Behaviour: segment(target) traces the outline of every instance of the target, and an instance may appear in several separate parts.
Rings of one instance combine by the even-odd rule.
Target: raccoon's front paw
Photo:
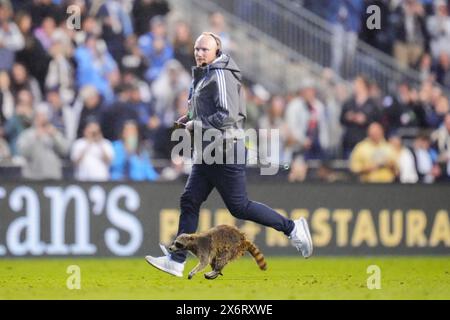
[[[196,274],[192,272],[190,272],[188,276],[189,281],[191,278],[192,280],[192,277]]]
[[[218,271],[210,271],[212,272],[205,273],[204,276],[206,279],[211,280],[215,279],[220,275],[222,275],[222,273]]]

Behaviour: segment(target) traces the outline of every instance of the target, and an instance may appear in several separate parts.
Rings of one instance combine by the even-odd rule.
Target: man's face
[[[38,127],[45,127],[49,124],[49,120],[48,116],[46,112],[45,112],[40,111],[36,113],[34,121],[35,121],[35,126]]]
[[[383,129],[381,125],[377,123],[374,123],[370,125],[368,129],[368,136],[370,140],[377,144],[381,142],[383,140],[384,136],[384,134]]]
[[[84,132],[84,136],[89,139],[93,139],[97,137],[100,133],[100,128],[99,124],[95,122],[92,122],[87,125],[86,126]]]
[[[12,70],[12,75],[16,82],[20,84],[24,83],[26,80],[27,76],[27,72],[25,68],[22,64],[14,64]]]
[[[400,137],[398,136],[394,136],[389,139],[389,142],[394,149],[397,150],[401,150],[402,148],[402,141]]]
[[[62,105],[61,100],[59,93],[55,91],[52,91],[47,94],[47,100],[54,109],[61,109]]]
[[[91,95],[85,99],[85,107],[89,109],[93,109],[93,108],[97,107],[98,104],[100,100],[100,96],[98,94],[95,94]]]
[[[312,87],[308,87],[303,89],[302,94],[305,100],[310,102],[315,99],[316,95],[316,92],[314,88]]]
[[[367,90],[367,88],[365,84],[364,80],[359,77],[357,77],[354,81],[353,85],[355,93],[356,92],[366,92]]]
[[[156,22],[151,25],[151,30],[152,34],[156,37],[165,37],[167,33],[166,27],[164,23],[160,22]]]
[[[199,67],[206,63],[206,64],[210,64],[216,59],[217,43],[212,37],[203,35],[196,40],[194,48],[194,54],[197,66]]]

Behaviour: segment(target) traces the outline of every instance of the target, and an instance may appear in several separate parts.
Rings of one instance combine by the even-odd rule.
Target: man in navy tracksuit
[[[222,162],[209,164],[204,162],[194,164],[180,201],[181,211],[178,234],[187,233],[195,233],[198,225],[200,205],[207,199],[213,188],[217,189],[231,214],[239,219],[248,220],[273,228],[283,233],[290,238],[292,243],[305,258],[309,257],[312,253],[313,248],[310,234],[305,218],[293,221],[284,217],[266,205],[248,199],[246,189],[246,181],[245,164],[238,161],[230,162],[227,152]],[[221,42],[219,37],[212,33],[206,31],[197,40],[194,47],[197,66],[193,68],[193,81],[189,101],[189,114],[177,121],[184,124],[185,128],[190,131],[199,128],[203,131],[210,129],[218,131],[223,134],[243,129],[246,116],[246,111],[241,88],[241,72],[231,57],[221,52]],[[159,257],[146,256],[146,260],[152,265],[161,270],[182,278],[187,251],[179,251],[171,254],[161,245],[165,256]],[[239,153],[243,148],[236,147],[243,144],[242,140],[232,139],[231,146]],[[231,153],[231,157],[236,160],[240,159],[235,153]]]

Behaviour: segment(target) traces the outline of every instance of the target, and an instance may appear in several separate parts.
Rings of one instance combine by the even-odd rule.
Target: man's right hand
[[[175,128],[186,128],[186,124],[188,123],[189,119],[187,115],[185,115],[181,117],[177,120],[176,120],[174,124],[175,124]]]
[[[364,125],[367,121],[367,117],[364,113],[360,112],[357,112],[354,116],[354,122],[359,125]]]

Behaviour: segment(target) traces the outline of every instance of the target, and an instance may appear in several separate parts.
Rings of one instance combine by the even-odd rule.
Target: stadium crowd
[[[169,24],[167,17],[173,8],[164,0],[111,0],[107,1],[71,0],[0,0],[0,165],[21,165],[23,179],[63,179],[63,166],[71,165],[76,180],[87,181],[128,180],[147,181],[175,179],[185,172],[184,166],[170,157],[172,144],[170,138],[174,121],[187,112],[187,101],[191,82],[190,69],[194,64],[193,55],[194,37],[189,24],[181,19]],[[448,98],[436,83],[450,89],[450,21],[447,2],[407,0],[392,9],[392,16],[384,17],[397,23],[388,32],[366,35],[350,29],[371,44],[393,54],[401,65],[409,65],[421,71],[424,76],[422,86],[416,89],[401,80],[394,93],[382,92],[377,83],[362,75],[356,76],[351,89],[336,81],[332,69],[326,69],[320,82],[301,79],[295,92],[272,94],[258,83],[245,82],[249,128],[280,129],[280,161],[292,163],[288,181],[304,181],[310,160],[317,160],[324,164],[319,171],[325,181],[346,179],[326,165],[336,159],[348,160],[348,170],[362,182],[400,182],[405,183],[450,181],[450,112]],[[320,1],[303,2],[313,11],[332,2],[341,4],[334,19],[342,25],[362,1]],[[232,51],[235,46],[222,15],[217,12],[209,16],[210,30],[222,36],[225,52]],[[67,7],[75,4],[81,11],[80,28],[68,28]],[[166,168],[156,170],[154,164],[161,159],[169,160]],[[399,1],[373,1],[388,5]]]

